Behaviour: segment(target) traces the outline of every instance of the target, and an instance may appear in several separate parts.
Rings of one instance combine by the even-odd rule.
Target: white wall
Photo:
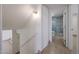
[[[2,35],[1,30],[2,32],[2,12],[1,3],[0,6],[0,54],[1,52],[1,45]]]
[[[32,9],[31,4],[17,4],[19,5],[15,4],[10,4],[12,5],[7,4],[3,4],[2,7],[3,7],[3,11],[2,11],[4,16],[3,17],[3,29],[15,29],[13,28],[18,29],[20,29],[24,27],[25,27],[26,22],[29,20],[30,16],[33,11],[33,7]]]
[[[20,45],[21,53],[38,53],[39,52],[40,53],[48,44],[48,40],[49,42],[48,37],[48,8],[47,7],[43,5],[39,5],[36,10],[38,11],[38,14],[34,16],[33,14],[31,17],[31,18],[26,25],[26,27],[22,29],[18,30],[18,32],[20,35]],[[25,42],[25,45],[22,44],[24,44]],[[38,16],[37,17],[37,15],[38,15]],[[31,37],[32,37],[32,38],[31,39]],[[27,42],[28,43],[26,43],[26,42]]]
[[[20,36],[20,49],[21,53],[34,53],[35,44],[33,43],[35,40],[33,38],[34,35],[36,35],[36,31],[35,33],[36,28],[36,24],[34,20],[32,18],[31,20],[26,28],[18,30],[18,32]],[[30,22],[31,22],[31,23],[30,24]],[[29,40],[30,40],[30,41],[29,42]],[[31,45],[32,45],[32,46],[31,47]],[[30,50],[30,51],[29,52],[29,50]]]
[[[62,15],[64,10],[65,6],[61,7],[63,6],[58,6],[60,7],[52,7],[48,9],[49,16],[47,17],[49,18],[48,25],[48,32],[49,30],[48,34],[49,33],[48,37],[49,35],[49,39],[52,43],[52,39],[55,39],[51,37],[53,36],[52,32],[52,16],[58,16]],[[55,6],[55,5],[54,4],[54,6]],[[52,8],[52,9],[51,10],[51,8]]]
[[[74,53],[78,53],[78,5],[69,5],[69,47],[73,52]],[[75,36],[74,37],[74,35],[75,35]]]
[[[49,17],[48,15],[49,19],[48,24],[49,22],[48,26],[49,34],[49,39],[52,43],[52,35],[53,37],[52,32],[52,16],[59,16],[63,14],[64,10],[66,7],[66,5],[64,5],[58,4],[60,5],[56,4],[58,5],[53,4],[55,5],[51,4],[52,5],[48,5],[49,10],[48,8]]]
[[[69,5],[66,5],[66,6],[63,13],[63,32],[64,36],[63,37],[65,41],[64,44],[65,42],[66,47],[69,47]]]
[[[12,30],[2,30],[2,53],[5,54],[12,53]]]
[[[30,6],[33,8],[35,8],[33,9],[37,11],[37,14],[32,13],[32,15],[30,17],[29,21],[28,21],[26,25],[25,23],[25,28],[17,30],[18,34],[19,32],[20,38],[20,49],[21,53],[37,53],[39,49],[40,51],[41,49],[41,43],[42,45],[41,40],[41,5],[37,5],[39,6],[37,7]]]
[[[48,22],[49,22],[49,18],[48,17],[49,14],[48,14],[48,7],[44,5],[41,5],[41,7],[40,8],[41,10],[40,11],[39,25],[36,27],[37,29],[36,30],[38,34],[36,39],[38,39],[36,42],[37,42],[37,46],[36,47],[39,47],[37,48],[37,52],[39,52],[42,51],[44,48],[47,47],[49,41],[49,36],[51,35],[49,34],[50,31],[49,31],[49,27],[48,27],[49,25]],[[39,38],[39,39],[38,38]]]
[[[48,38],[50,41],[51,43],[52,41],[52,16],[54,16],[54,14],[52,10],[50,9],[48,9],[49,16],[48,17],[49,21],[48,22],[48,32],[49,30],[48,35],[49,35]]]
[[[72,49],[72,53],[78,53],[78,49],[79,51],[78,46],[78,5],[74,4],[76,5],[67,5],[67,7],[65,9],[63,15],[64,15],[63,19],[64,17],[64,23],[65,23],[63,27],[64,29],[64,37],[66,41],[66,47],[68,47],[71,51]],[[73,36],[74,35],[76,36]]]
[[[79,29],[79,4],[78,6],[78,31]],[[78,32],[78,54],[79,52],[79,30]]]
[[[36,7],[32,5],[29,7],[34,9],[33,10],[37,11],[37,14],[34,14],[32,10],[32,14],[31,12],[30,17],[25,20],[28,20],[24,26],[22,27],[24,28],[20,27],[23,29],[18,29],[15,27],[16,28],[12,27],[15,29],[12,29],[13,33],[12,34],[13,48],[13,53],[17,53],[15,52],[19,51],[19,47],[20,48],[20,52],[23,53],[37,53],[41,51],[42,51],[42,49],[46,47],[48,44],[49,39],[48,41],[49,38],[48,37],[49,32],[48,34],[48,8],[46,6],[42,5],[37,5],[37,7]],[[19,35],[21,37],[18,37],[18,33]],[[19,40],[20,38],[20,42],[19,44]],[[17,7],[18,9],[18,6]],[[20,46],[19,45],[20,43]]]
[[[42,13],[41,17],[42,15],[41,23],[42,27],[41,25],[42,33],[41,32],[42,37],[42,49],[43,49],[47,46],[49,41],[48,36],[48,20],[49,22],[48,17],[48,8],[46,6],[42,5]]]
[[[27,4],[23,5],[3,5],[3,16],[4,14],[3,19],[3,29],[12,29],[13,33],[12,34],[13,48],[13,53],[17,53],[15,52],[19,51],[19,43],[20,45],[20,49],[22,47],[21,53],[37,53],[38,50],[41,50],[42,44],[41,40],[42,42],[41,37],[41,5],[39,4],[35,5],[37,4],[30,5],[32,4],[28,5]],[[37,37],[33,38],[32,39],[30,42],[29,40],[33,35],[37,35],[35,36]],[[29,41],[23,48],[22,45],[27,41]],[[33,11],[37,11],[39,13],[36,14],[35,15]],[[20,42],[19,40],[20,38]],[[18,37],[19,36],[21,37]],[[33,43],[34,42],[36,43]]]
[[[12,39],[12,30],[2,30],[2,40],[5,40]]]

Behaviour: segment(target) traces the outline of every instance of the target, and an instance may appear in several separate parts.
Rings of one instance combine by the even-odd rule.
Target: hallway
[[[70,4],[17,4],[19,5],[13,4],[6,4],[2,5],[2,21],[1,28],[2,28],[0,33],[1,37],[2,37],[0,41],[0,45],[3,46],[0,48],[3,49],[3,53],[1,49],[1,55],[2,53],[7,54],[11,52],[12,54],[16,54],[19,50],[20,52],[20,54],[35,54],[39,53],[46,54],[75,54],[79,53],[79,30],[78,32],[79,28],[79,7],[78,9],[79,5],[78,4],[74,5],[75,4],[68,5]],[[12,45],[9,44],[10,42],[2,42],[3,38],[9,37],[11,35],[12,43]],[[4,34],[1,32],[6,30],[11,30],[12,33],[9,35],[8,34],[7,32],[3,37],[2,35]],[[10,49],[9,46],[9,45],[10,45]],[[72,53],[70,52],[72,51]],[[52,43],[49,43],[50,42]]]
[[[71,50],[70,50],[64,46],[63,39],[58,39],[54,40],[54,42],[49,43],[49,45],[44,49],[42,53],[45,54],[70,54],[71,52]]]

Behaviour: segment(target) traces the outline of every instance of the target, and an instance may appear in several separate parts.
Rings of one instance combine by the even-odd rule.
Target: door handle
[[[73,37],[77,37],[77,34],[73,34]]]

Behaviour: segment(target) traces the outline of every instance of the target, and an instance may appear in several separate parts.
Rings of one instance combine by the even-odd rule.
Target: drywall
[[[19,51],[20,51],[20,45],[19,36],[16,32],[16,30],[3,30],[2,33],[2,53],[5,54],[15,53]]]
[[[1,30],[2,32],[2,12],[1,3],[0,6],[0,54],[1,52],[1,45],[2,35]]]
[[[20,51],[21,53],[40,53],[40,51],[42,51],[43,48],[45,48],[48,45],[48,41],[50,41],[48,40],[48,34],[50,34],[48,33],[48,8],[46,6],[43,6],[43,5],[30,5],[30,8],[32,9],[32,13],[28,13],[28,10],[27,10],[27,12],[24,12],[24,14],[20,15],[19,16],[21,16],[22,18],[19,19],[18,16],[19,13],[20,13],[20,11],[24,11],[24,10],[29,9],[29,8],[27,8],[27,5],[23,5],[21,6],[21,5],[11,5],[9,6],[9,5],[3,5],[4,13],[3,14],[5,14],[5,17],[3,17],[4,18],[3,24],[5,25],[3,27],[5,27],[4,29],[7,28],[8,29],[8,28],[11,28],[12,29],[13,53],[16,53],[17,51],[19,51],[19,48],[20,48]],[[14,10],[10,10],[10,12],[9,12],[9,9],[15,9],[15,11]],[[20,21],[20,23],[18,24],[18,19]],[[35,14],[34,11],[37,11],[37,13]],[[27,18],[24,17],[24,18],[22,16],[27,16]],[[21,7],[21,10],[17,8]],[[8,13],[10,14],[8,16],[6,15]],[[12,18],[9,18],[11,16]],[[18,37],[18,34],[19,34],[19,37]],[[19,43],[19,40],[20,40],[20,43]],[[19,12],[18,10],[20,10]],[[11,11],[12,13],[10,13]],[[27,15],[25,13],[27,13]],[[30,15],[29,17],[28,15]],[[26,7],[26,9],[25,8]],[[8,9],[6,10],[6,9]],[[15,12],[17,12],[15,13]],[[22,19],[23,18],[23,20]],[[13,20],[13,19],[15,19]],[[12,22],[12,21],[14,21]],[[22,21],[22,23],[21,22]],[[17,22],[15,23],[15,22]],[[51,30],[53,30],[51,29]],[[19,33],[17,34],[17,33]],[[26,42],[28,42],[26,43]],[[20,44],[20,46],[19,45]],[[29,5],[28,6],[29,6]],[[23,9],[23,10],[22,10]],[[13,12],[12,11],[13,11]],[[29,11],[30,12],[30,11]],[[6,14],[5,13],[6,13]],[[11,14],[11,15],[10,15]],[[15,14],[16,14],[16,15]],[[10,15],[10,16],[9,16]],[[25,19],[24,18],[25,18]],[[28,20],[28,21],[27,21]],[[11,22],[10,22],[11,21]],[[8,23],[8,24],[7,24]],[[6,24],[7,24],[7,25]],[[10,25],[11,24],[11,25]],[[22,26],[23,26],[23,27]],[[51,38],[52,39],[52,38]]]
[[[32,54],[33,52],[31,52],[31,49],[32,51],[35,51],[33,50],[35,47],[34,47],[36,45],[33,43],[35,40],[33,40],[33,36],[37,34],[35,33],[35,26],[37,25],[34,22],[28,24],[28,26],[26,28],[18,30],[18,32],[20,36],[20,51],[21,53],[30,53],[31,52]],[[34,19],[31,19],[31,21]],[[29,52],[29,49],[30,49],[30,52]],[[31,45],[33,45],[31,46]],[[30,40],[30,41],[29,40]],[[29,41],[29,42],[28,41]]]
[[[48,41],[50,41],[48,40],[48,8],[45,6],[44,5],[40,5],[37,7],[37,12],[38,12],[35,16],[34,15],[33,16],[31,16],[31,19],[28,21],[27,26],[23,29],[18,30],[18,32],[20,34],[20,51],[21,51],[21,53],[40,53],[48,45]],[[39,16],[37,17],[37,15]],[[33,36],[35,36],[33,37]],[[27,41],[28,41],[28,42]],[[27,43],[26,42],[27,42]],[[25,43],[25,44],[24,43]],[[24,44],[24,45],[23,45]]]
[[[49,18],[48,25],[48,32],[49,30],[48,34],[48,38],[50,41],[51,43],[52,41],[52,18],[53,14],[52,9],[51,11],[49,7],[48,9],[48,20]]]
[[[12,30],[2,30],[2,52],[3,54],[7,54],[12,53]]]
[[[49,20],[48,23],[48,28],[49,34],[48,32],[49,36],[48,34],[49,37],[48,37],[51,42],[52,42],[52,16],[59,16],[63,14],[64,8],[66,7],[65,3],[64,5],[58,4],[49,4],[51,5],[47,4],[46,5],[48,8],[49,17],[48,15]]]
[[[47,46],[49,41],[48,38],[48,8],[44,5],[42,5],[42,15],[41,24],[42,26],[41,27],[42,31],[41,36],[42,34],[42,49],[43,49]]]
[[[48,13],[49,13],[48,19],[50,20],[48,21],[48,30],[49,31],[48,34],[49,34],[49,40],[50,40],[50,42],[52,42],[52,36],[54,35],[52,34],[52,18],[53,16],[60,16],[62,14],[62,12],[59,13],[57,13],[58,11],[56,9],[54,11],[51,8],[48,9]],[[60,9],[60,8],[59,8]],[[54,12],[55,11],[55,12]],[[54,39],[54,38],[53,38]]]
[[[7,40],[12,39],[12,30],[2,30],[2,40]]]
[[[30,17],[30,16],[33,11],[33,9],[30,4],[20,4],[16,5],[18,4],[14,4],[8,5],[10,4],[4,4],[3,6],[2,4],[3,11],[2,11],[4,16],[3,17],[3,29],[13,29],[16,28],[14,29],[18,28],[16,29],[20,28],[19,29],[23,28]],[[18,21],[19,21],[19,22],[18,23]]]
[[[63,39],[64,37],[64,43],[66,47],[69,47],[69,5],[66,5],[66,6],[63,13],[63,30],[64,34]]]
[[[69,47],[73,52],[71,53],[78,53],[78,5],[69,5]]]
[[[35,45],[36,41],[35,43],[35,37],[30,39],[28,40],[30,41],[25,42],[25,44],[20,46],[20,53],[23,54],[34,54],[35,52]],[[26,39],[27,39],[27,38],[26,37]]]
[[[64,16],[63,19],[64,20],[63,23],[64,27],[63,25],[64,31],[64,38],[66,41],[66,47],[68,47],[71,51],[72,49],[72,53],[79,53],[78,50],[79,52],[78,45],[79,45],[78,42],[78,5],[76,4],[74,5],[67,5],[64,11],[63,16]]]
[[[34,48],[36,52],[37,50],[36,54],[38,51],[39,50],[41,50],[41,43],[42,45],[41,40],[41,5],[37,4],[39,5],[34,4],[32,5],[24,4],[26,5],[22,4],[24,5],[15,5],[11,4],[13,5],[3,5],[3,16],[4,14],[3,19],[3,29],[12,29],[12,34],[13,48],[13,53],[17,53],[15,52],[19,51],[19,47],[20,47],[27,41],[34,35],[36,35],[35,39],[37,40],[33,41],[35,40],[30,41],[27,45],[26,43],[26,47],[25,45],[22,51],[21,49],[22,53],[31,53],[27,51],[29,51],[29,49],[32,49],[30,51],[34,51],[33,48]],[[34,11],[37,11],[37,14],[34,13]],[[32,43],[35,42],[35,44]],[[20,38],[20,42],[19,40]],[[19,36],[21,37],[18,37]],[[20,43],[20,46],[19,45]]]
[[[29,20],[25,26],[25,28],[17,30],[18,34],[19,32],[20,38],[20,52],[23,53],[37,53],[39,49],[40,51],[41,49],[41,44],[42,46],[41,39],[41,5],[37,5],[39,6],[36,8],[32,6],[34,9],[35,11],[36,9],[37,13],[38,14],[32,13],[32,15],[31,15]]]
[[[66,4],[46,4],[46,5],[50,10],[51,12],[51,16],[55,16],[60,15],[63,13],[64,7],[65,9]]]
[[[79,29],[79,4],[78,6],[78,31]],[[79,30],[78,33],[78,45],[77,43],[78,47],[78,54],[79,52]]]

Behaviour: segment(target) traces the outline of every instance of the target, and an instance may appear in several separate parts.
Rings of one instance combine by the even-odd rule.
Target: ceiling
[[[27,25],[27,21],[30,20],[31,16],[32,16],[33,10],[38,8],[38,5],[34,4],[5,4],[3,5],[2,6],[2,11],[3,9],[2,13],[3,17],[2,15],[3,19],[3,22],[2,20],[3,23],[2,22],[3,25],[3,29],[13,29],[11,28],[15,29],[13,28],[17,29],[25,27]],[[55,14],[62,14],[63,10],[64,9],[66,5],[58,4],[44,4],[51,10],[53,10],[51,11]]]
[[[66,4],[45,4],[50,10],[50,12],[51,10],[54,15],[55,16],[62,15],[65,7],[66,7]],[[53,15],[52,14],[52,16],[53,16]]]
[[[36,5],[32,5],[24,4],[26,5],[22,4],[5,4],[2,6],[3,12],[2,10],[3,15],[2,13],[3,17],[3,29],[13,29],[11,28],[15,29],[13,28],[18,29],[24,27],[26,24],[27,26],[27,21],[30,19],[33,12],[33,9],[36,8],[38,7]],[[35,8],[33,8],[33,7],[34,7]]]

